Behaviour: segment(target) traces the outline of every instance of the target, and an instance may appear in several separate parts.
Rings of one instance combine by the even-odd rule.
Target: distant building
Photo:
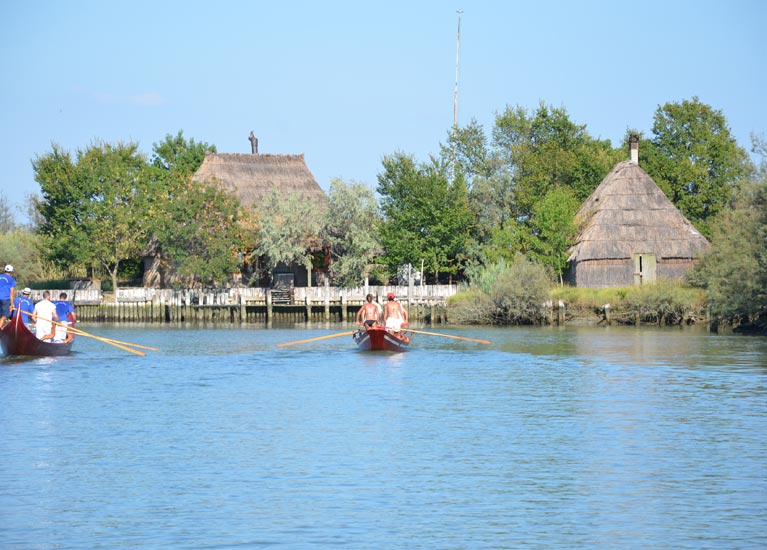
[[[600,288],[637,285],[653,283],[658,279],[682,279],[710,244],[678,210],[652,179],[638,164],[638,139],[631,143],[631,160],[618,163],[581,207],[576,216],[576,221],[582,229],[570,251],[568,281],[575,286]]]
[[[206,153],[203,163],[193,177],[193,181],[217,185],[235,195],[246,208],[263,200],[275,189],[282,193],[298,193],[308,200],[315,201],[327,201],[327,197],[307,167],[303,155],[257,154],[235,154]]]
[[[249,138],[253,152],[249,154],[232,153],[228,154],[206,152],[203,162],[193,177],[191,181],[215,185],[231,193],[238,198],[242,206],[246,208],[256,207],[268,197],[274,188],[281,194],[299,194],[306,200],[319,203],[327,203],[328,199],[307,167],[303,155],[258,154],[258,141],[252,133]],[[289,280],[295,286],[312,286],[305,268],[297,266],[280,266],[270,274],[272,279]],[[150,287],[167,286],[171,277],[159,267],[159,263],[154,256],[145,258],[144,285]]]

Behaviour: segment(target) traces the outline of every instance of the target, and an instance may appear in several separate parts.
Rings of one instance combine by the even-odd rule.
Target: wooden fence
[[[143,288],[118,289],[117,298],[103,295],[100,290],[64,290],[76,309],[78,320],[100,322],[176,323],[289,323],[315,321],[341,322],[353,321],[367,294],[371,293],[382,303],[389,292],[394,292],[406,308],[412,320],[425,323],[447,322],[446,299],[457,292],[457,285],[425,285],[421,286],[382,286],[341,289],[335,287],[295,288],[291,303],[273,303],[270,290],[261,288],[241,288],[194,290],[178,290]],[[42,298],[42,291],[34,290],[32,297],[36,301]],[[51,290],[52,299],[58,299],[60,290]]]

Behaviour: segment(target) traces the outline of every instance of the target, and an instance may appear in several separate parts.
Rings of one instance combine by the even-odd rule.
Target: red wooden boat
[[[22,320],[22,315],[18,314],[0,330],[0,345],[4,353],[8,355],[49,356],[62,356],[70,353],[74,338],[74,334],[70,332],[68,335],[68,341],[63,343],[55,343],[40,340],[29,329]]]
[[[408,335],[406,330],[394,331],[383,326],[376,325],[371,327],[366,326],[355,333],[353,338],[361,351],[379,351],[402,352],[407,350],[412,337],[412,333]]]

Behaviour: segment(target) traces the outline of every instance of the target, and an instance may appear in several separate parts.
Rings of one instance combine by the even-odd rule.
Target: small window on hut
[[[656,283],[656,269],[657,263],[655,254],[636,254],[633,256],[634,270],[634,284],[638,286],[639,285]]]

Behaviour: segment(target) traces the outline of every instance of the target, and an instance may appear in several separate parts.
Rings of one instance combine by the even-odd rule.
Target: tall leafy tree
[[[346,183],[339,179],[335,179],[330,182],[328,221],[325,231],[330,247],[331,258],[330,271],[334,279],[342,286],[357,286],[375,271],[375,260],[382,252],[378,231],[382,220],[374,192],[369,186],[359,183]]]
[[[383,170],[378,176],[378,191],[385,220],[381,230],[381,239],[385,252],[384,259],[393,273],[402,264],[424,265],[438,280],[440,273],[456,274],[462,266],[461,260],[473,226],[473,216],[469,206],[467,189],[463,178],[460,174],[451,182],[448,177],[449,165],[432,158],[430,163],[418,163],[410,156],[400,152],[383,158]]]
[[[764,139],[754,137],[754,152],[760,154],[762,159],[760,169],[752,182],[742,185],[737,191],[731,208],[722,209],[712,225],[712,245],[695,272],[694,279],[705,286],[712,312],[717,318],[735,325],[743,324],[755,326],[767,331],[767,144]]]
[[[571,189],[577,200],[584,201],[591,193],[616,162],[621,159],[608,140],[598,140],[591,137],[586,130],[586,126],[572,122],[564,108],[554,108],[541,103],[534,113],[520,107],[506,109],[497,116],[493,134],[494,145],[506,159],[513,181],[517,216],[523,218],[530,215],[534,204],[550,190],[557,186]]]
[[[175,172],[157,182],[148,213],[151,221],[149,225],[153,239],[152,252],[157,254],[164,269],[174,274],[182,285],[189,287],[199,285],[217,285],[226,283],[239,266],[242,237],[242,232],[238,223],[240,208],[239,202],[235,196],[214,186],[193,182],[190,176]]]
[[[32,160],[35,178],[40,185],[43,196],[38,204],[43,221],[39,230],[43,236],[50,260],[64,269],[77,265],[99,265],[111,276],[113,287],[117,290],[117,274],[121,261],[141,255],[147,243],[146,200],[150,193],[149,179],[146,172],[147,162],[135,143],[123,143],[111,144],[99,142],[77,152],[76,159],[54,144],[51,152]]]
[[[256,236],[256,245],[250,257],[257,262],[263,261],[263,270],[269,272],[281,264],[287,265],[296,264],[303,265],[309,274],[312,269],[316,251],[324,246],[323,238],[326,212],[315,203],[304,200],[300,193],[280,193],[275,187],[253,215],[257,225]]]
[[[752,168],[746,151],[738,146],[721,111],[716,110],[695,98],[677,103],[670,102],[658,107],[654,116],[651,139],[640,146],[640,163],[682,213],[707,237],[712,237],[711,223],[714,218],[729,202],[739,183],[748,175]]]
[[[517,218],[512,174],[505,155],[497,148],[487,141],[483,128],[473,119],[466,127],[453,129],[448,138],[448,145],[441,145],[441,156],[443,162],[450,163],[452,172],[461,177],[467,182],[469,204],[474,216],[474,223],[466,251],[467,263],[478,264],[497,261],[502,258],[511,260],[515,253],[522,250],[520,239],[520,224]]]
[[[184,137],[180,130],[175,136],[168,134],[162,142],[154,144],[151,164],[153,187],[149,216],[152,234],[152,252],[158,257],[163,268],[173,273],[179,282],[186,286],[224,284],[238,268],[242,242],[242,229],[240,225],[240,206],[236,197],[218,187],[191,181],[192,177],[202,163],[206,152],[216,152],[215,146]]]
[[[551,269],[558,277],[561,285],[563,281],[563,274],[567,267],[568,250],[576,234],[575,215],[580,205],[572,189],[561,187],[555,187],[547,192],[541,200],[535,203],[530,221],[535,237],[531,243],[530,256],[543,265]]]
[[[508,107],[496,117],[491,140],[484,138],[484,131],[473,121],[468,127],[452,131],[448,146],[442,146],[442,157],[454,159],[457,168],[466,177],[470,191],[469,197],[476,223],[468,253],[475,264],[490,263],[503,259],[511,261],[515,254],[523,253],[547,263],[558,273],[561,269],[561,261],[570,243],[560,238],[569,232],[561,224],[556,239],[551,231],[552,216],[563,222],[561,206],[572,208],[570,196],[579,203],[585,200],[617,161],[622,160],[622,153],[613,149],[609,141],[593,139],[588,133],[585,126],[574,123],[563,108],[557,109],[542,103],[534,112],[520,107]],[[558,205],[545,198],[553,196],[566,198],[566,204]]]

